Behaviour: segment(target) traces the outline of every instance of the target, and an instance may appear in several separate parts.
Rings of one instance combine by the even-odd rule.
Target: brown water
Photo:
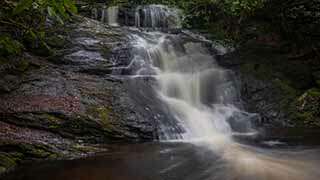
[[[110,151],[80,160],[60,161],[45,162],[28,164],[22,166],[15,171],[5,177],[6,180],[104,180],[287,180],[318,180],[320,176],[320,150],[301,148],[289,151],[284,149],[271,149],[265,150],[248,146],[236,144],[227,145],[223,148],[215,149],[214,144],[211,148],[206,142],[192,143],[156,143],[121,145],[114,145],[109,147]]]

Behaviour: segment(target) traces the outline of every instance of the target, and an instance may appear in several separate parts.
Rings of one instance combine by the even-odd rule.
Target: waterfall
[[[250,119],[256,116],[241,110],[241,102],[237,79],[232,71],[221,68],[217,63],[213,55],[209,50],[207,46],[210,41],[199,35],[188,31],[184,33],[173,34],[156,31],[162,28],[178,28],[180,25],[180,15],[178,10],[161,5],[149,5],[147,6],[138,6],[135,11],[135,22],[137,27],[157,28],[152,31],[147,31],[132,29],[129,30],[129,34],[131,45],[132,60],[123,67],[118,67],[113,69],[113,74],[131,74],[131,77],[136,78],[147,77],[155,82],[151,87],[156,94],[158,99],[167,107],[166,116],[170,116],[170,120],[174,119],[174,122],[167,123],[158,120],[158,133],[161,140],[180,140],[209,139],[220,137],[229,139],[234,133],[241,133],[251,131]],[[117,8],[113,7],[108,9],[108,19],[113,19],[117,13]],[[221,52],[217,48],[215,52]],[[159,116],[159,113],[153,116]]]
[[[158,32],[143,32],[145,33],[134,34],[132,44],[135,56],[131,65],[135,68],[134,77],[149,76],[154,78],[157,84],[154,88],[157,93],[159,98],[168,106],[173,116],[183,131],[179,132],[172,131],[170,127],[166,127],[160,123],[160,139],[165,140],[181,139],[185,140],[222,138],[227,138],[231,136],[233,132],[239,130],[239,124],[245,124],[241,128],[246,131],[251,128],[247,121],[250,117],[250,114],[243,112],[237,107],[240,103],[239,93],[237,89],[233,72],[222,68],[218,66],[214,58],[206,48],[203,43],[199,42],[187,41],[188,37]],[[238,124],[233,121],[241,121]]]
[[[118,26],[118,14],[119,10],[118,6],[111,6],[112,7],[108,7],[107,11],[108,23],[110,26]]]
[[[104,6],[101,11],[101,20],[100,21],[104,23],[105,23],[108,17],[108,14],[106,13],[107,11],[106,7]]]
[[[93,8],[91,11],[91,18],[94,19],[98,19],[98,9],[97,8]]]
[[[135,26],[137,27],[141,27],[162,28],[180,28],[181,26],[181,14],[180,10],[174,8],[170,8],[166,6],[160,5],[146,5],[144,6],[138,6],[135,11]]]
[[[93,8],[91,12],[91,18],[98,20],[103,23],[106,23],[111,26],[119,26],[118,21],[119,7],[117,6],[112,6],[107,8],[104,4],[102,7],[98,8]]]

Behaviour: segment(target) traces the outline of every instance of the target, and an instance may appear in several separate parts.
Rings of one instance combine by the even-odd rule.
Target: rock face
[[[314,64],[314,61],[306,59],[292,59],[290,53],[285,48],[259,42],[253,41],[245,44],[234,52],[225,55],[219,58],[219,63],[225,67],[234,70],[240,78],[241,82],[241,92],[245,107],[250,112],[255,112],[260,114],[261,118],[256,124],[257,126],[268,127],[297,128],[305,129],[306,128],[319,128],[319,118],[317,118],[318,107],[319,89],[316,84],[315,72],[320,68],[319,64]]]
[[[23,59],[25,66],[22,70],[17,71],[15,67],[2,72],[2,77],[0,81],[0,157],[0,173],[22,161],[30,159],[70,158],[85,155],[106,149],[94,145],[117,141],[144,141],[154,139],[156,135],[154,122],[150,120],[150,114],[146,109],[137,107],[135,98],[129,92],[130,82],[120,76],[112,76],[112,72],[123,62],[129,62],[130,54],[126,45],[127,39],[123,31],[103,25],[96,21],[78,17],[73,24],[66,26],[61,32],[57,31],[49,37],[51,47],[55,47],[56,54],[46,59],[26,54]]]

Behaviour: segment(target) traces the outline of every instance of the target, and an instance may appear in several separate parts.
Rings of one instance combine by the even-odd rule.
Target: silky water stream
[[[115,74],[119,74],[119,69],[127,69],[129,79],[134,80],[148,78],[154,82],[150,86],[157,96],[156,98],[168,108],[167,115],[172,119],[170,123],[158,121],[159,142],[149,143],[121,145],[113,145],[109,147],[110,151],[96,156],[78,160],[37,163],[19,168],[15,174],[8,175],[7,179],[45,179],[49,180],[58,179],[95,180],[155,180],[159,179],[168,180],[318,180],[320,176],[320,150],[313,148],[290,147],[284,148],[265,148],[240,143],[235,140],[234,136],[250,136],[257,133],[251,125],[251,120],[259,115],[249,113],[242,110],[238,79],[232,71],[220,67],[215,60],[214,56],[207,48],[208,41],[204,38],[187,31],[173,34],[161,32],[158,28],[179,27],[178,11],[158,5],[138,7],[135,14],[136,26],[142,27],[142,30],[131,28],[129,36],[131,40],[133,59],[128,66],[115,69]],[[144,26],[154,30],[143,31]],[[118,24],[113,20],[109,20],[113,24]]]

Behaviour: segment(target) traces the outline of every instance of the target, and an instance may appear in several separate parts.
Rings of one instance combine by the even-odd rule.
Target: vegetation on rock
[[[75,5],[73,0],[6,0],[0,2],[0,27],[1,25],[0,33],[3,35],[0,39],[0,51],[1,55],[18,55],[21,51],[22,43],[26,47],[30,49],[44,49],[46,52],[41,51],[40,54],[47,55],[49,50],[49,48],[45,39],[46,35],[46,31],[48,28],[50,23],[57,22],[55,23],[61,24],[70,19],[70,15],[77,13],[77,9]]]

